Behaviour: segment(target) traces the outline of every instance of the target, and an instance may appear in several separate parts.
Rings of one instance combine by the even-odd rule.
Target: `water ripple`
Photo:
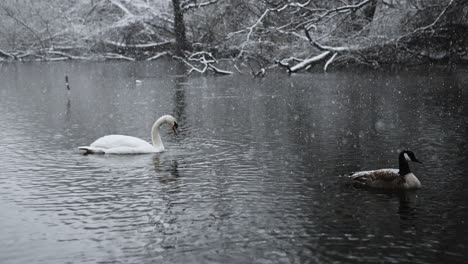
[[[245,78],[197,78],[190,80],[179,77],[145,78],[144,86],[128,87],[126,81],[105,78],[109,67],[116,71],[123,70],[113,64],[92,64],[76,71],[88,77],[80,79],[82,86],[68,97],[54,81],[38,90],[31,84],[16,85],[15,79],[3,78],[7,85],[0,87],[0,125],[0,203],[2,231],[0,263],[61,263],[75,261],[82,263],[328,263],[336,262],[351,263],[399,262],[434,263],[440,259],[460,263],[464,258],[466,239],[459,233],[466,228],[466,195],[463,187],[466,180],[466,117],[459,105],[467,104],[451,94],[459,94],[457,86],[446,91],[450,100],[440,103],[441,93],[428,82],[426,91],[414,83],[414,75],[367,77],[371,80],[384,79],[389,84],[383,88],[377,83],[368,83],[353,75],[313,75],[314,83],[307,75],[290,78],[266,78],[260,82]],[[426,163],[413,168],[425,187],[417,192],[397,193],[356,189],[339,176],[356,169],[395,165],[395,153],[409,144]],[[75,148],[108,133],[124,133],[147,139],[155,113],[172,113],[179,119],[181,134],[175,138],[168,127],[162,128],[166,152],[148,155],[80,155]],[[62,79],[63,68],[41,64],[55,76],[49,80]],[[151,75],[155,67],[138,69]],[[26,72],[32,70],[26,65],[17,65]],[[141,66],[124,64],[130,68]]]

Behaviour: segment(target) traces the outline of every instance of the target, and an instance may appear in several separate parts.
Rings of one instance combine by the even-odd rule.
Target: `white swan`
[[[82,154],[138,154],[160,152],[165,150],[160,136],[160,127],[165,123],[172,127],[173,131],[177,136],[178,132],[177,130],[178,126],[175,118],[170,115],[164,115],[157,120],[152,127],[151,133],[152,137],[152,145],[141,139],[134,137],[122,135],[108,135],[100,138],[95,141],[89,146],[82,146],[77,148],[86,152]]]

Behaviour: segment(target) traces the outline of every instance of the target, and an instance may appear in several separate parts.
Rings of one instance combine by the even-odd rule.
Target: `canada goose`
[[[365,186],[376,188],[395,189],[416,189],[421,188],[421,183],[416,177],[410,170],[408,162],[411,161],[419,163],[423,163],[418,160],[413,152],[408,150],[405,150],[399,153],[399,169],[383,169],[368,171],[362,171],[353,173],[349,176],[354,182],[359,183]]]

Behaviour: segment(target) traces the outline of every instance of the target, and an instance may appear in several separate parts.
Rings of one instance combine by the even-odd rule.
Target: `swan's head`
[[[177,136],[178,134],[178,125],[176,119],[172,116],[171,115],[167,115],[165,119],[166,123],[170,126],[172,127],[172,129]]]

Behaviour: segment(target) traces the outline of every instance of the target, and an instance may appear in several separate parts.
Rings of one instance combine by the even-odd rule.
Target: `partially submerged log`
[[[303,69],[304,69],[312,64],[315,64],[322,61],[328,56],[332,53],[330,51],[326,51],[322,53],[311,58],[305,59],[304,61],[297,64],[289,69],[289,72],[292,73],[299,71]]]
[[[208,67],[213,70],[215,74],[224,75],[229,75],[233,74],[233,72],[225,70],[222,70],[216,67],[211,64],[208,64]]]

